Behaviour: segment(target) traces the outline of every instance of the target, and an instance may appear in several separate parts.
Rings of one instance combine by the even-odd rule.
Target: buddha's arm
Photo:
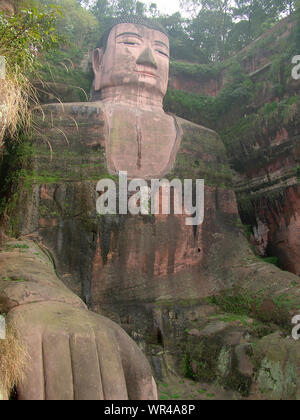
[[[86,308],[85,304],[60,281],[55,273],[53,265],[48,257],[37,245],[30,241],[10,241],[3,246],[0,255],[0,313],[7,313],[16,306],[32,303],[48,301],[66,303],[79,308]]]

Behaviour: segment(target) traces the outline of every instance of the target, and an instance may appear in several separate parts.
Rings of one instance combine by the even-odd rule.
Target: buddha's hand
[[[42,302],[16,307],[9,313],[8,320],[14,323],[30,355],[24,381],[17,387],[18,399],[25,400],[140,400],[157,399],[157,390],[148,362],[137,346],[121,328],[111,321],[84,309],[77,308],[67,304],[52,302]]]

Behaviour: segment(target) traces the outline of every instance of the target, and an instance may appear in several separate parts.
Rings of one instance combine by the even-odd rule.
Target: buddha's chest
[[[120,171],[127,171],[129,178],[142,178],[147,179],[157,177],[161,177],[170,172],[174,164],[179,146],[180,138],[178,134],[178,129],[174,118],[161,112],[148,111],[122,105],[113,105],[111,106],[106,106],[105,112],[106,120],[106,150],[108,167],[111,173],[116,173]]]

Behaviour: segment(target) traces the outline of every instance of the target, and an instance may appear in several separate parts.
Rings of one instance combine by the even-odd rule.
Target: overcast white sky
[[[145,3],[151,4],[152,3],[156,3],[160,11],[164,13],[171,14],[175,13],[179,11],[180,11],[179,0],[141,0]]]

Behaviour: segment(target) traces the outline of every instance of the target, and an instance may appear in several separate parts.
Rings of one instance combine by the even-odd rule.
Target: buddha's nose
[[[141,54],[137,61],[137,64],[142,65],[149,66],[154,68],[157,69],[157,64],[150,48],[148,46]]]

